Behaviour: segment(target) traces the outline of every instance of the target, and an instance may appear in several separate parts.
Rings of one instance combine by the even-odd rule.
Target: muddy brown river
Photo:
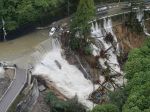
[[[22,67],[30,61],[30,58],[33,51],[34,53],[34,48],[40,43],[48,38],[49,38],[48,35],[48,29],[43,29],[45,30],[37,30],[33,32],[23,36],[16,39],[4,42],[0,42],[0,61],[5,61],[21,64],[22,62]]]

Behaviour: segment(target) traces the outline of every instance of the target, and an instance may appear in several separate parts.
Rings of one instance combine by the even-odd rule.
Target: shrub
[[[78,99],[79,98],[75,97],[74,98],[67,101],[64,101],[59,99],[51,92],[49,92],[46,97],[45,99],[48,105],[50,106],[51,112],[86,112],[86,108],[80,103],[79,104]]]
[[[102,105],[98,105],[94,108],[93,108],[92,112],[119,112],[118,108],[114,105],[112,104],[104,104]]]

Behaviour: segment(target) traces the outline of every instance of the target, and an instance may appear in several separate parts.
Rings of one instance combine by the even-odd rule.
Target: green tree
[[[97,105],[97,106],[93,108],[92,112],[119,112],[118,108],[114,105],[112,104],[104,104],[102,105]]]
[[[57,18],[64,17],[65,15],[66,14],[67,16],[67,13],[63,14],[65,13],[63,12],[67,10],[67,3],[66,5],[67,0],[0,0],[0,28],[2,31],[2,17],[5,22],[5,28],[8,34],[9,34],[10,31],[18,29],[23,27],[23,28],[31,24],[43,24],[41,25],[54,21],[54,17]],[[69,0],[70,4],[71,4],[70,9],[71,13],[73,7],[75,11],[75,7],[74,6],[76,6],[77,2],[73,1],[74,0]],[[2,32],[0,35],[1,36],[2,36]],[[74,4],[75,2],[75,5]]]
[[[149,88],[150,82],[150,71],[146,72],[142,72],[138,73],[135,74],[133,79],[129,82],[127,86],[127,90],[129,94],[128,98],[123,108],[124,112],[128,111],[126,110],[131,110],[137,108],[141,111],[145,111],[144,110],[149,108],[150,106],[150,102],[149,104],[150,98],[150,94],[149,96],[150,90],[150,86]]]
[[[85,34],[89,33],[90,27],[90,26],[89,22],[93,19],[95,11],[95,8],[93,0],[80,0],[77,10],[77,13],[76,11],[74,18],[73,16],[72,28],[72,32],[75,33],[78,31],[81,37],[82,35],[85,36],[87,35]]]
[[[16,28],[17,26],[17,22],[15,20],[17,16],[16,15],[16,7],[15,9],[17,2],[18,4],[18,0],[1,0],[0,5],[0,16],[2,20],[2,17],[5,22],[5,25],[7,30],[12,30]]]
[[[80,0],[77,10],[74,16],[73,15],[73,19],[71,23],[71,31],[72,35],[71,36],[71,41],[73,48],[75,45],[75,48],[82,48],[86,47],[86,46],[88,42],[87,40],[90,32],[90,27],[92,26],[88,23],[94,18],[95,12],[95,8],[93,0]]]
[[[75,97],[72,99],[70,99],[66,101],[61,100],[57,98],[54,94],[55,93],[49,92],[46,97],[45,100],[50,107],[51,111],[52,112],[86,112],[86,108],[80,103],[79,104],[78,99],[79,98]]]
[[[110,102],[118,107],[119,111],[120,112],[122,112],[122,108],[125,103],[125,102],[127,99],[127,94],[125,89],[123,88],[124,89],[119,89],[114,92],[112,92],[109,94]]]
[[[38,15],[38,13],[36,9],[35,9],[32,1],[30,0],[23,0],[22,2],[17,5],[17,12],[18,16],[17,21],[19,24],[20,25],[26,24],[36,20]]]
[[[132,51],[130,53],[128,57],[128,60],[125,65],[126,77],[128,80],[132,79],[135,73],[138,73],[142,71],[146,71],[150,70],[150,64],[149,66],[150,62],[150,59],[149,61],[150,57],[150,46],[149,42],[150,44],[150,39],[147,39],[145,43],[145,45],[143,45],[143,47],[139,49],[135,49]]]
[[[129,54],[129,58],[126,64],[125,68],[126,74],[126,78],[128,79],[128,83],[125,88],[128,95],[128,97],[123,107],[123,112],[145,112],[149,110],[150,104],[150,86],[149,88],[150,82],[150,39],[147,39],[145,43],[141,48],[137,49],[136,49]]]
[[[141,48],[137,48],[133,50],[129,53],[128,59],[125,65],[125,69],[124,70],[126,74],[125,76],[127,79],[128,80],[126,85],[125,86],[122,90],[116,91],[110,94],[110,102],[114,104],[119,108],[120,112],[149,112],[150,108],[149,109],[150,105],[150,86],[149,88],[150,82],[150,39],[146,39],[145,43]]]

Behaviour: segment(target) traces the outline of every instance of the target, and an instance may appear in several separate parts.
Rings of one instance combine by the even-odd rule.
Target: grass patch
[[[12,104],[7,111],[8,112],[16,112],[17,104],[22,100],[24,100],[22,99],[26,96],[23,94],[19,94],[15,100]]]

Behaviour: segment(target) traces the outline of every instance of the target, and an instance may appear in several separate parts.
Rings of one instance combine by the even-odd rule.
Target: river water
[[[34,50],[35,46],[36,46],[40,43],[48,38],[48,29],[43,29],[45,30],[37,30],[33,32],[20,37],[13,40],[8,41],[4,42],[0,42],[0,61],[5,61],[19,63],[18,61],[22,61],[21,63],[27,64],[28,61],[29,63],[30,58],[30,54],[34,52]]]

